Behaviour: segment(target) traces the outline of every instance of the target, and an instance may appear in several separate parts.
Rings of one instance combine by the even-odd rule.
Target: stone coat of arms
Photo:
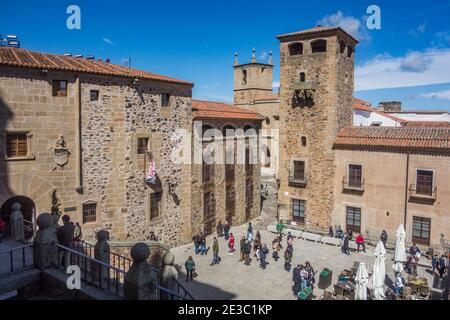
[[[69,160],[70,152],[66,145],[64,138],[62,134],[60,134],[56,142],[53,150],[53,154],[55,165],[53,169],[54,172],[58,167],[63,168],[66,166]]]

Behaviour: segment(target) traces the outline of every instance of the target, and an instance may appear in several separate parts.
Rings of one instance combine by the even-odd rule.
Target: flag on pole
[[[146,179],[146,182],[149,184],[155,184],[156,182],[156,165],[154,160],[153,159],[149,159],[149,167]]]

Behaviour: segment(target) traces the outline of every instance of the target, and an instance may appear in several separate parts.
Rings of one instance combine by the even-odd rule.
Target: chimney
[[[73,57],[78,58],[83,58],[83,55],[81,54],[77,54],[79,55],[76,55]]]
[[[107,58],[105,62],[108,63],[110,63],[111,59],[110,61],[110,58]]]
[[[398,101],[387,101],[383,102],[380,102],[379,107],[378,105],[378,110],[384,112],[401,112],[402,110],[402,102]]]

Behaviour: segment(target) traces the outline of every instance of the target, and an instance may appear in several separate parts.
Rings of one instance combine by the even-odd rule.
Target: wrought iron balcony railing
[[[355,191],[364,192],[365,188],[365,179],[361,179],[360,181],[350,181],[347,176],[344,176],[342,182],[344,192],[345,191]]]
[[[418,186],[415,184],[411,184],[409,188],[409,197],[411,201],[415,200],[424,201],[432,201],[434,202],[437,198],[437,186]]]

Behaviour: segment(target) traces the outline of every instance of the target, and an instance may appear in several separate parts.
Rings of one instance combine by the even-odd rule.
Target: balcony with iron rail
[[[289,171],[288,170],[289,174],[288,181],[289,182],[289,186],[294,187],[304,188],[307,186],[308,182],[308,175],[304,174],[303,177],[297,177]]]
[[[411,184],[408,189],[409,193],[409,201],[417,203],[433,205],[437,199],[437,186],[425,186],[427,187],[419,186],[418,188],[416,184]]]
[[[363,178],[359,181],[350,181],[347,176],[344,176],[342,182],[342,187],[343,193],[347,193],[354,194],[362,195],[364,193],[365,189],[365,179]]]

